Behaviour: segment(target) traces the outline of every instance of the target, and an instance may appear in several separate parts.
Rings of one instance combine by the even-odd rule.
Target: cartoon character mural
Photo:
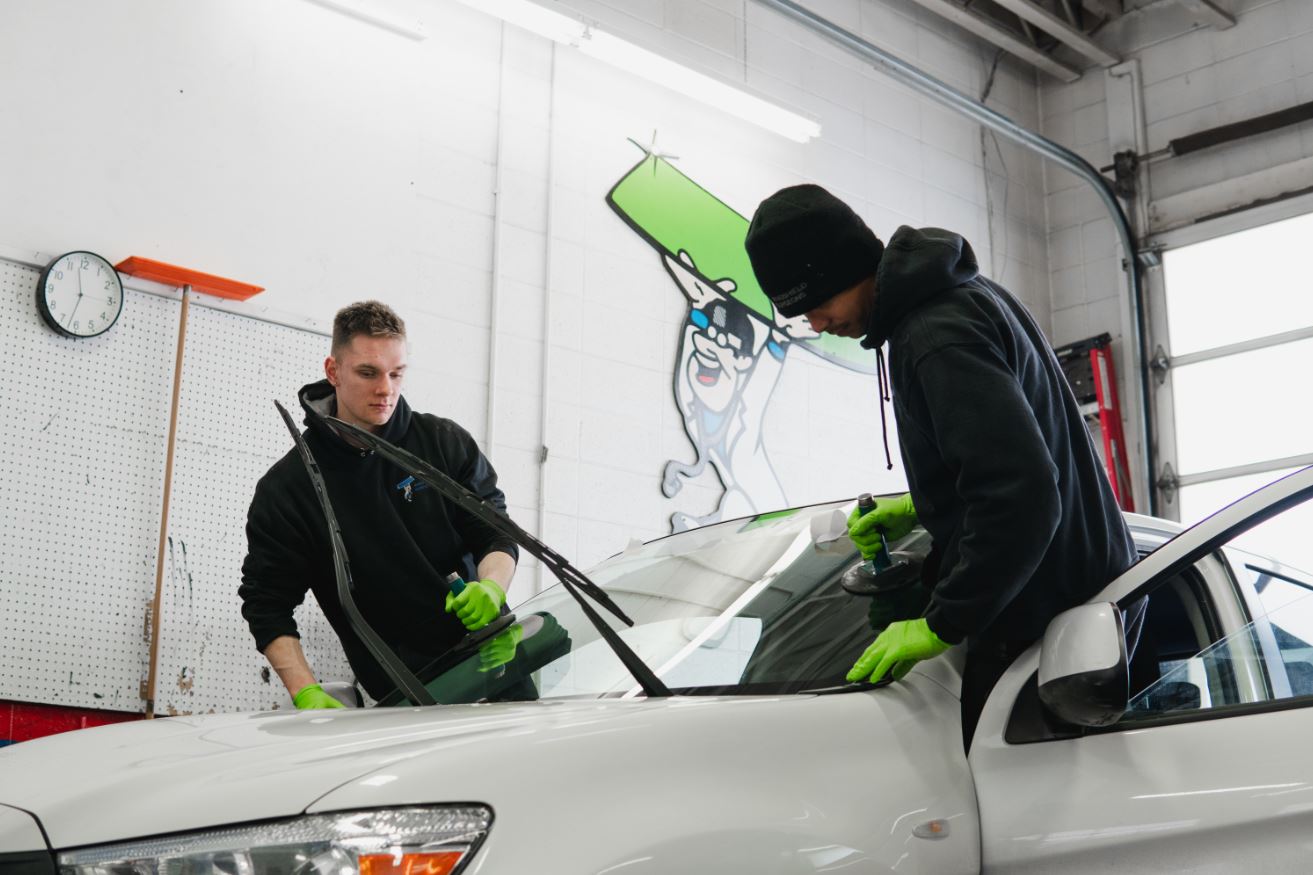
[[[645,157],[614,186],[606,198],[612,209],[659,253],[666,271],[688,302],[674,377],[674,396],[697,457],[691,464],[672,459],[665,464],[660,488],[668,499],[678,495],[685,481],[702,475],[709,463],[724,488],[716,509],[702,517],[676,512],[670,517],[673,532],[728,519],[779,509],[790,504],[763,446],[763,419],[790,349],[796,345],[850,369],[874,373],[874,358],[855,341],[813,332],[804,317],[788,318],[778,315],[757,283],[743,245],[749,221],[680,172],[661,156],[646,151]]]

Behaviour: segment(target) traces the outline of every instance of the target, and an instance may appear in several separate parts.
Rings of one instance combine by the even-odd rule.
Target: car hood
[[[881,749],[895,756],[907,782],[943,768],[941,753],[918,765],[928,723],[956,729],[956,698],[946,689],[951,683],[912,672],[907,683],[866,693],[767,697],[678,697],[650,700],[546,700],[541,702],[173,717],[80,730],[0,749],[0,804],[27,811],[39,819],[53,848],[59,849],[292,816],[305,812],[409,804],[482,803],[498,807],[500,817],[523,805],[540,813],[558,802],[563,786],[596,799],[627,782],[653,786],[713,771],[729,757],[747,756],[740,773],[788,769],[796,782],[817,782],[819,789],[841,781],[856,759],[868,756],[877,737],[891,739]],[[840,743],[794,746],[821,727],[846,721],[863,729]]]
[[[350,779],[417,757],[447,750],[452,757],[476,756],[479,748],[501,748],[509,736],[530,732],[567,737],[582,723],[595,730],[601,724],[629,721],[666,703],[639,700],[627,702],[557,702],[392,709],[262,713],[168,718],[87,729],[31,741],[0,750],[0,802],[36,815],[55,848],[295,815]],[[440,787],[434,788],[436,802],[445,799]]]

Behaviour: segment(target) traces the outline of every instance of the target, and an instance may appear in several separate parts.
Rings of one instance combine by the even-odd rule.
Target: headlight
[[[493,814],[489,809],[477,806],[405,808],[308,816],[286,821],[236,827],[61,852],[58,857],[61,875],[448,875],[458,870],[488,831]]]

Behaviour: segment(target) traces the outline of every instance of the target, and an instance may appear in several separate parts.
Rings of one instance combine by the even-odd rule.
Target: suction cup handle
[[[878,573],[890,567],[892,562],[883,533],[879,533],[881,547],[873,559],[866,560],[863,564],[868,574]],[[876,503],[871,493],[863,493],[858,496],[858,511],[862,516],[875,509]]]

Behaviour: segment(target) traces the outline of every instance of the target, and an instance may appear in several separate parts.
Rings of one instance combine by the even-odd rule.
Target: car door
[[[1313,856],[1313,761],[1308,755],[1313,718],[1313,579],[1278,557],[1246,557],[1240,550],[1276,530],[1313,532],[1313,470],[1299,471],[1245,498],[1176,537],[1111,584],[1097,599],[1126,605],[1146,594],[1150,600],[1141,641],[1131,662],[1132,696],[1125,714],[1115,726],[1095,730],[1059,725],[1040,705],[1034,688],[1039,646],[1022,655],[999,682],[985,708],[969,757],[980,809],[985,872],[1175,872],[1306,871]]]

